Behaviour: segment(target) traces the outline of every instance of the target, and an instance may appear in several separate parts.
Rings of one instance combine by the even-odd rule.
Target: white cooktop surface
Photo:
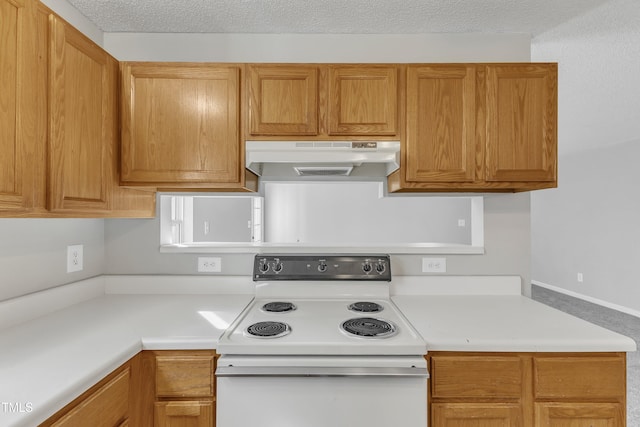
[[[423,355],[426,351],[426,345],[424,341],[388,297],[388,284],[379,285],[343,284],[338,288],[332,283],[326,283],[315,286],[309,284],[305,286],[291,285],[298,289],[293,298],[283,296],[292,294],[286,291],[287,283],[276,283],[271,287],[273,292],[265,291],[271,286],[264,284],[259,286],[258,296],[241,314],[219,340],[217,350],[221,354],[264,354],[297,355]],[[349,318],[371,317],[392,323],[398,331],[393,335],[379,338],[354,336],[341,330],[341,324]],[[247,334],[246,329],[252,324],[265,321],[284,322],[290,326],[291,332],[287,335],[276,338],[256,338]],[[297,310],[281,313],[266,312],[260,309],[264,304],[275,301],[293,302],[296,306]],[[350,304],[359,301],[375,302],[383,307],[382,311],[374,313],[355,312],[348,309]],[[338,295],[332,299],[321,294]],[[312,295],[306,297],[300,294]]]

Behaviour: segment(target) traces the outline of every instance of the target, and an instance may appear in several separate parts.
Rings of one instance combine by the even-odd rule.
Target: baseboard
[[[640,311],[635,310],[630,308],[592,297],[562,288],[531,279],[532,284],[549,290],[579,299],[605,307],[617,311],[640,318]]]

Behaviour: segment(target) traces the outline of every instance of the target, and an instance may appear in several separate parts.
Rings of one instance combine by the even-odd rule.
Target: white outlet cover
[[[436,258],[426,257],[422,259],[422,271],[428,273],[442,273],[446,272],[446,258]]]
[[[75,272],[83,270],[83,245],[72,245],[67,247],[67,273]]]
[[[198,272],[221,272],[221,257],[198,257]]]

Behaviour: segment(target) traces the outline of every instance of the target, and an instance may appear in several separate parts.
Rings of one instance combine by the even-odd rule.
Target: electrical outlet
[[[579,283],[583,283],[583,274],[581,273],[577,273],[577,282]]]
[[[460,227],[464,227],[466,226],[466,222],[465,219],[458,219],[458,226]]]
[[[422,271],[430,273],[441,273],[446,272],[446,258],[422,258]]]
[[[221,257],[198,257],[198,272],[221,272]]]
[[[83,245],[72,245],[67,247],[67,273],[75,272],[83,270]]]

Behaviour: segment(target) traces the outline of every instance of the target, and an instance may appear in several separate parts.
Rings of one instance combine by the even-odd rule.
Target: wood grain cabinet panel
[[[398,131],[398,69],[394,66],[347,66],[331,65],[328,72],[328,135],[396,135]]]
[[[623,404],[615,403],[579,403],[570,402],[566,403],[535,403],[535,427],[624,427],[626,423]]]
[[[249,119],[249,134],[254,135],[317,135],[319,130],[318,89],[319,70],[316,66],[251,65],[248,67],[249,101],[248,111]]]
[[[0,216],[53,217],[152,217],[155,209],[155,195],[120,188],[116,160],[118,156],[117,87],[117,61],[41,3],[31,0],[0,0],[1,29],[0,34],[0,175]]]
[[[214,355],[205,355],[203,356],[158,356],[156,359],[156,397],[213,397],[214,393],[213,385],[214,363]]]
[[[296,139],[301,136],[311,139],[341,139],[345,136],[359,137],[376,136],[386,139],[399,136],[399,67],[395,65],[383,65],[333,64],[327,65],[305,64],[250,64],[248,68],[248,135],[271,139]]]
[[[535,397],[539,399],[624,399],[626,376],[625,361],[620,357],[560,357],[534,357],[534,389]]]
[[[120,426],[127,417],[129,409],[129,389],[130,369],[126,369],[86,399],[51,426],[56,427],[113,427]]]
[[[26,212],[37,204],[36,192],[44,193],[40,180],[44,173],[44,156],[45,130],[40,121],[46,113],[46,104],[42,102],[40,76],[45,77],[39,67],[35,9],[37,4],[32,0],[0,0],[0,185],[0,216],[10,216]]]
[[[501,426],[548,427],[624,427],[626,415],[626,353],[491,353],[431,352],[427,357],[430,373],[429,412],[433,427],[497,427]]]
[[[523,182],[556,181],[557,145],[557,64],[510,64],[508,65],[487,65],[486,70],[486,112],[487,118],[486,141],[487,152],[486,165],[486,181],[518,181]]]
[[[475,178],[476,150],[475,127],[476,108],[475,103],[475,67],[471,65],[432,65],[428,66],[410,66],[407,70],[407,132],[405,148],[403,155],[405,179],[411,182],[473,182]]]
[[[141,404],[137,412],[137,419],[131,424],[139,427],[199,427],[204,426],[211,427],[215,425],[215,379],[214,375],[217,355],[214,351],[202,350],[165,350],[161,351],[142,351],[142,371],[140,387]]]
[[[432,413],[431,422],[433,427],[523,427],[522,411],[519,405],[512,404],[480,403],[434,403],[432,406]]]
[[[215,414],[213,402],[202,401],[176,401],[172,402],[155,402],[155,427],[212,427],[215,423]]]
[[[107,211],[110,207],[113,146],[116,115],[117,61],[75,29],[53,14],[50,16],[49,99],[50,120],[49,129],[49,211]]]
[[[389,176],[389,191],[524,191],[557,187],[557,64],[548,63],[528,64],[422,64],[407,66],[406,101],[406,139],[403,145],[401,169]]]
[[[431,393],[434,398],[485,398],[490,397],[494,399],[517,399],[521,396],[523,371],[522,361],[519,357],[485,356],[434,356],[431,360],[432,375],[431,380]]]
[[[121,181],[125,184],[167,188],[241,189],[245,181],[243,157],[240,141],[240,84],[241,66],[229,64],[151,63],[123,63],[122,68],[123,84]]]

